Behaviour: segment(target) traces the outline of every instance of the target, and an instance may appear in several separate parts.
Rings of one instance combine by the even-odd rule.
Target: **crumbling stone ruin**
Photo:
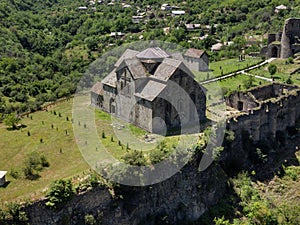
[[[294,128],[298,119],[300,118],[300,88],[296,86],[275,83],[267,86],[253,88],[246,92],[237,92],[232,94],[226,99],[226,103],[228,110],[228,128],[232,130],[237,134],[241,134],[243,130],[248,132],[253,141],[257,141],[266,139],[275,138],[278,131],[284,131],[290,128]]]
[[[268,58],[281,58],[285,59],[286,58],[293,57],[295,53],[296,53],[300,52],[300,18],[290,18],[285,21],[285,23],[283,29],[283,31],[276,34],[269,34],[268,37],[268,45],[261,50],[261,55],[263,55],[267,57]]]

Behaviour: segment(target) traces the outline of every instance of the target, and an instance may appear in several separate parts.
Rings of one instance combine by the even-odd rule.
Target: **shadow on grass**
[[[32,180],[38,180],[41,176],[38,174],[30,174],[32,175],[27,175],[26,178],[28,180],[34,181]]]
[[[20,129],[28,127],[27,126],[23,124],[20,124],[13,127],[11,127],[5,128],[9,131],[20,130]]]
[[[0,186],[0,189],[4,189],[5,188],[10,184],[10,181],[6,181],[4,185]]]

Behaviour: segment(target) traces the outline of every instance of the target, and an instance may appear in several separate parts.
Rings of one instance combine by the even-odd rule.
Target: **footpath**
[[[258,76],[247,73],[248,72],[255,69],[265,65],[271,62],[277,58],[271,58],[253,66],[251,66],[247,68],[234,72],[223,76],[211,79],[200,82],[201,85],[207,84],[218,81],[224,79],[241,74],[244,74],[249,76],[253,76],[259,79],[262,79],[267,81],[272,82],[272,79],[260,76]]]

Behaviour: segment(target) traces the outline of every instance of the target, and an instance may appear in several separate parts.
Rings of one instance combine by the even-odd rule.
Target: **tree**
[[[254,79],[254,77],[253,76],[249,76],[247,80],[245,80],[243,84],[246,89],[248,89],[252,87],[253,87]]]
[[[268,70],[271,76],[273,76],[277,71],[277,66],[275,64],[271,64],[268,66]]]
[[[45,205],[51,208],[58,209],[62,207],[67,201],[71,199],[74,193],[73,190],[73,186],[71,182],[71,180],[57,180],[52,183],[48,192],[46,196],[48,199],[48,200]]]
[[[32,180],[34,180],[40,177],[39,172],[43,170],[44,167],[49,167],[50,165],[50,164],[44,155],[35,151],[28,154],[27,154],[26,158],[24,162],[23,173],[24,171],[25,178]]]
[[[6,125],[12,128],[12,129],[16,129],[17,127],[17,125],[21,120],[20,116],[16,114],[12,113],[7,115],[6,116],[4,120],[5,125]]]

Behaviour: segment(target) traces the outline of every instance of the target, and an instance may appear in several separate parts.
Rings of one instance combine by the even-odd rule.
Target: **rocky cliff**
[[[195,159],[174,176],[160,183],[150,186],[140,187],[118,186],[115,191],[117,196],[113,199],[108,190],[101,188],[97,188],[84,194],[75,197],[62,209],[58,211],[51,210],[45,206],[45,201],[36,202],[25,210],[30,220],[30,224],[84,224],[84,217],[87,213],[91,215],[102,224],[116,225],[123,224],[128,224],[132,225],[137,224],[182,224],[184,222],[197,220],[211,206],[217,204],[227,191],[227,177],[222,168],[217,164],[212,164],[205,172],[198,172],[199,160]]]

